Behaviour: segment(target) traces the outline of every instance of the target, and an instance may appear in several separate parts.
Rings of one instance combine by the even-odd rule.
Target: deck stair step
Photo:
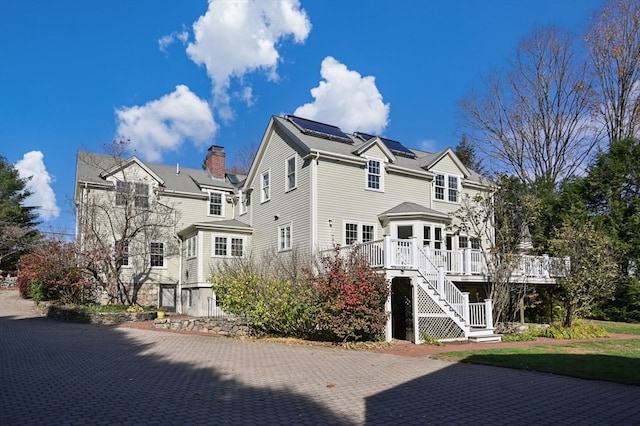
[[[498,334],[489,334],[485,335],[470,335],[468,338],[469,341],[475,343],[497,343],[501,342],[501,339],[502,335]]]

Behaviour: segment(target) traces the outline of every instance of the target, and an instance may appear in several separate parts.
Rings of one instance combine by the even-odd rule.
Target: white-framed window
[[[442,250],[443,246],[444,239],[444,232],[442,227],[440,226],[425,225],[423,228],[423,245],[428,246],[433,249],[438,250]]]
[[[263,172],[261,176],[261,202],[265,202],[269,200],[270,198],[270,172],[268,169],[267,171]]]
[[[363,243],[375,240],[375,235],[376,229],[375,225],[366,223],[352,222],[345,222],[345,228],[344,226],[345,234],[345,245],[350,245],[356,243]]]
[[[239,207],[241,215],[247,213],[249,207],[251,203],[251,193],[249,192],[241,192],[240,195],[240,207]]]
[[[470,248],[475,250],[479,250],[480,248],[480,240],[476,238],[469,237],[465,235],[460,235],[458,238],[458,245],[460,249]]]
[[[286,224],[279,227],[278,232],[278,251],[282,251],[291,250],[292,246],[292,228],[291,224]]]
[[[367,182],[367,189],[382,191],[383,189],[382,161],[375,159],[369,159],[367,162],[367,172],[366,176]]]
[[[459,180],[458,176],[453,175],[437,174],[434,180],[434,191],[435,199],[457,203],[459,200]]]
[[[197,256],[197,235],[191,237],[186,240],[186,254],[187,258],[192,258]]]
[[[231,235],[215,234],[212,238],[213,249],[212,254],[213,257],[245,257],[245,252],[246,242],[244,237]]]
[[[286,160],[285,169],[286,180],[285,185],[285,191],[289,191],[296,188],[297,184],[296,169],[296,157],[292,156]]]
[[[141,182],[128,182],[117,180],[115,183],[115,189],[116,193],[115,202],[116,206],[121,207],[128,206],[129,200],[133,200],[133,207],[138,208],[145,209],[149,207],[149,184]]]
[[[151,242],[149,247],[150,251],[150,267],[156,267],[163,268],[165,265],[164,259],[165,245],[163,242]]]
[[[453,202],[458,202],[458,177],[449,175],[448,178],[448,201]]]
[[[208,215],[213,216],[224,216],[224,202],[225,198],[223,192],[210,191],[209,196]]]

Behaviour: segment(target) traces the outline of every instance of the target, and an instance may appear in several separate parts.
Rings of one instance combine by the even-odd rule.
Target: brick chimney
[[[212,178],[223,179],[225,178],[225,156],[224,148],[220,146],[213,145],[208,148],[208,152],[205,159],[205,164],[207,169],[209,173]]]

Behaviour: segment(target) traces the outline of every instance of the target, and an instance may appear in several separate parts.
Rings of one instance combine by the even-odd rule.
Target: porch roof
[[[407,219],[409,218],[445,221],[448,221],[452,218],[448,214],[411,202],[404,202],[378,215],[379,220]]]
[[[220,231],[236,233],[249,234],[253,233],[253,229],[250,225],[235,219],[231,219],[229,220],[224,220],[200,222],[196,222],[182,229],[178,232],[178,236],[183,237],[192,233],[196,230]]]

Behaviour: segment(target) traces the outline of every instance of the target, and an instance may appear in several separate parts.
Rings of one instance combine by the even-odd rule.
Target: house
[[[491,187],[481,176],[465,167],[450,148],[433,153],[408,148],[399,141],[359,132],[347,134],[338,127],[290,115],[271,117],[247,176],[226,175],[223,148],[211,146],[206,159],[207,170],[182,169],[145,163],[134,157],[119,167],[91,170],[79,161],[76,194],[80,224],[83,204],[90,197],[89,190],[112,191],[126,168],[136,168],[134,175],[149,183],[146,195],[174,203],[180,214],[173,235],[167,235],[165,241],[175,238],[179,246],[178,252],[166,260],[164,269],[139,272],[128,276],[133,288],[140,281],[147,284],[146,302],[167,306],[190,316],[215,315],[220,311],[207,279],[215,263],[227,258],[271,251],[281,256],[294,251],[315,255],[336,246],[348,247],[357,243],[372,266],[383,272],[392,286],[387,308],[391,315],[387,328],[387,339],[398,338],[419,342],[425,334],[441,340],[494,338],[490,300],[483,300],[483,289],[487,281],[487,265],[481,249],[489,243],[452,230],[463,199],[491,191]],[[540,284],[551,284],[556,281],[548,257],[524,256],[514,279]],[[146,253],[140,261],[150,263]]]

